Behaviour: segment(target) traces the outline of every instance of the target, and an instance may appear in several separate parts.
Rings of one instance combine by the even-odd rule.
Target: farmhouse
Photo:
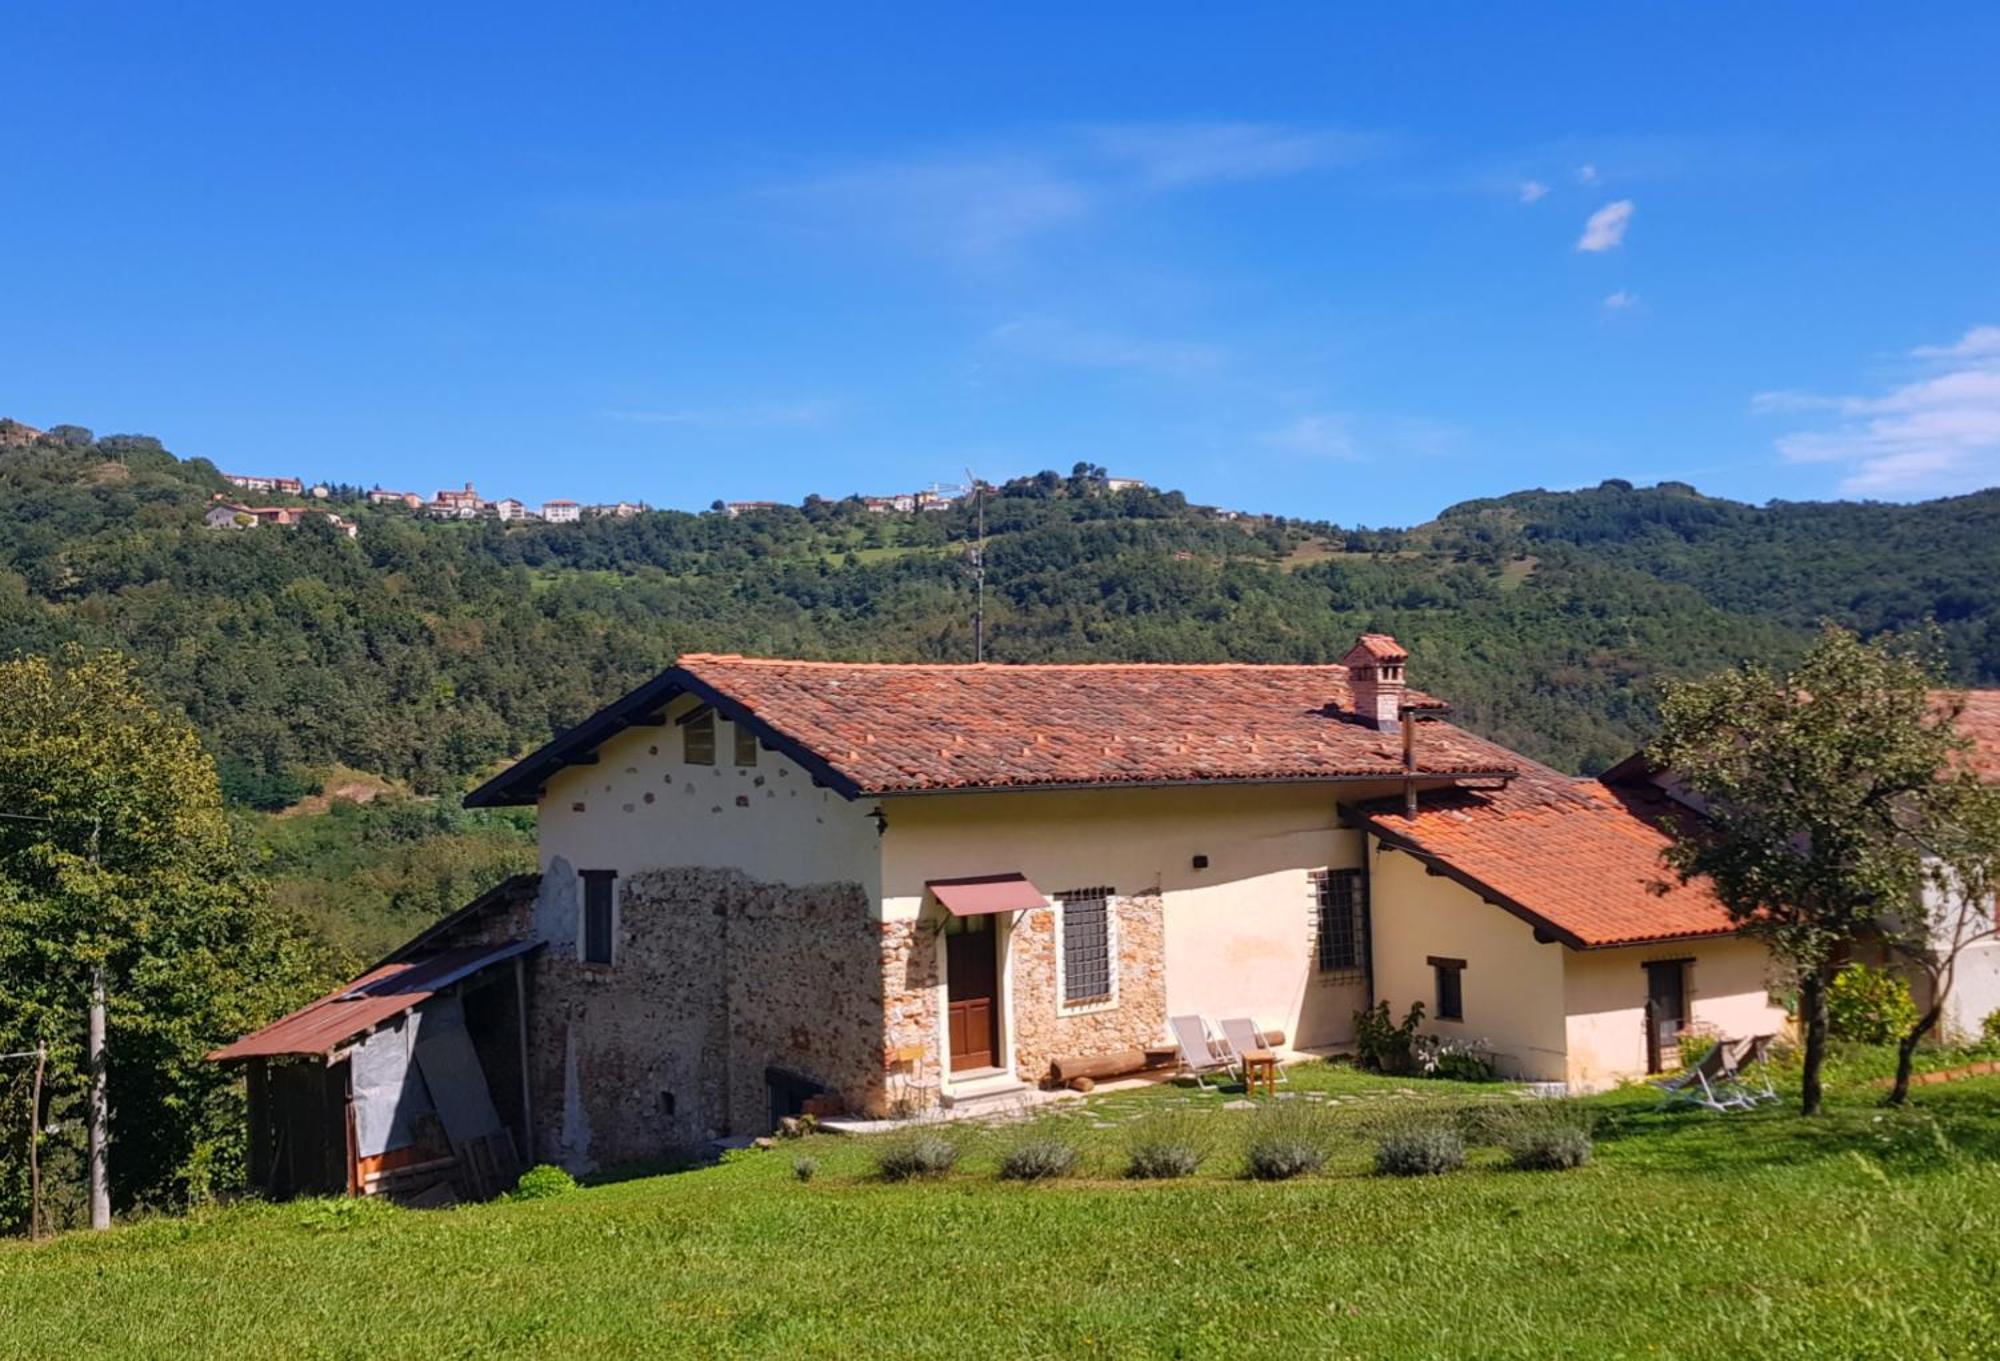
[[[1684,1028],[1768,1034],[1784,1020],[1767,996],[1766,960],[1702,886],[1663,885],[1659,790],[1569,778],[1450,724],[1440,701],[1404,686],[1405,651],[1385,635],[1364,635],[1341,665],[883,665],[689,655],[474,791],[469,805],[538,807],[541,872],[486,895],[335,995],[214,1056],[251,1064],[259,1170],[269,1186],[359,1188],[504,1130],[518,1156],[583,1168],[649,1157],[724,1133],[761,1133],[811,1100],[860,1112],[1003,1097],[1046,1079],[1054,1061],[1159,1045],[1170,1015],[1249,1016],[1306,1050],[1350,1044],[1359,1008],[1424,1004],[1427,1031],[1490,1043],[1504,1072],[1587,1090],[1663,1066]],[[357,1143],[310,1175],[273,1167],[274,1150],[319,1147],[301,1129],[340,1129],[351,1106]],[[466,1041],[426,1057],[433,1028]]]
[[[208,528],[229,529],[252,528],[264,525],[289,526],[300,524],[308,517],[320,516],[337,531],[351,539],[358,536],[358,526],[333,511],[311,508],[267,506],[263,507],[243,505],[218,498],[204,514],[204,523]]]

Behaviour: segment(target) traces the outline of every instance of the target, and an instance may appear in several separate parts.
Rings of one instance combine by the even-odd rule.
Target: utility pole
[[[46,1044],[38,1040],[35,1056],[36,1061],[31,1090],[28,1158],[30,1177],[30,1240],[39,1240],[42,1233],[41,1183],[39,1165],[39,1155],[41,1095],[46,1066]]]
[[[91,1226],[93,1230],[109,1229],[111,1221],[107,1169],[107,1137],[108,1115],[106,1062],[106,993],[103,964],[99,962],[92,969],[88,1027],[89,1062],[88,1129],[88,1171]]]
[[[88,1129],[88,1179],[91,1227],[95,1230],[109,1229],[111,1221],[108,1181],[108,1110],[106,1040],[106,987],[104,963],[101,959],[92,966],[87,1028],[88,1062],[88,1088],[86,1106]],[[31,1199],[38,1199],[39,1175],[37,1154],[39,1094],[46,1053],[38,1042],[35,1082],[35,1110],[31,1114]],[[100,860],[101,818],[91,817],[87,853],[90,868],[96,871]],[[0,820],[56,825],[59,819],[43,815],[0,812]]]
[[[100,958],[92,967],[88,1023],[89,1094],[87,1104],[90,1219],[92,1230],[107,1230],[111,1223],[108,1183],[108,1112],[106,1042],[106,989],[104,963]],[[93,871],[98,867],[101,819],[92,818],[88,854]]]
[[[974,620],[975,642],[975,663],[983,663],[983,616],[985,535],[983,505],[983,485],[969,467],[965,474],[974,494],[977,529],[977,542],[972,554],[975,580],[975,611]]]

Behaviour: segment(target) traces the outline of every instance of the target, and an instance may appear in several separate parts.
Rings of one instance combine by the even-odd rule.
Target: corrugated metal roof
[[[483,969],[534,949],[539,942],[512,940],[496,945],[471,945],[443,951],[419,960],[387,962],[264,1028],[210,1053],[208,1059],[220,1062],[269,1057],[324,1056],[368,1030],[398,1016],[446,988]]]

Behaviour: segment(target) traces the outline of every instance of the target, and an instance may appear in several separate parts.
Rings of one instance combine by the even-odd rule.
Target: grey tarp
[[[415,1139],[414,1126],[417,1117],[433,1112],[433,1104],[424,1079],[411,1059],[419,1013],[412,1012],[383,1025],[354,1047],[351,1056],[351,1076],[357,1155],[369,1157],[409,1145]]]
[[[454,1147],[498,1132],[502,1126],[492,1101],[488,1084],[467,1030],[461,998],[455,994],[433,998],[423,1006],[415,1044],[415,1059],[447,1135]]]

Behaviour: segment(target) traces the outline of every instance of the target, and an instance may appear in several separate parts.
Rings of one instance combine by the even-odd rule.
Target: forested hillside
[[[971,512],[871,515],[856,500],[821,500],[741,517],[669,512],[567,525],[434,522],[336,497],[335,506],[362,528],[353,542],[319,524],[240,531],[206,529],[200,517],[224,484],[206,461],[181,461],[145,437],[92,438],[66,426],[61,435],[0,440],[0,656],[75,640],[127,650],[162,696],[184,707],[209,742],[238,801],[281,802],[336,763],[444,794],[691,649],[854,658],[970,658],[972,642]],[[1791,649],[1823,615],[1872,631],[1938,621],[1956,674],[1970,683],[2000,680],[2000,491],[1917,505],[1728,503],[1679,484],[1520,494],[1458,505],[1411,531],[1371,531],[1253,516],[1227,521],[1168,492],[1097,493],[1086,478],[1041,474],[988,495],[987,638],[992,659],[1334,660],[1361,628],[1388,629],[1411,646],[1413,680],[1453,701],[1469,726],[1568,769],[1595,770],[1618,758],[1646,733],[1655,679]]]

